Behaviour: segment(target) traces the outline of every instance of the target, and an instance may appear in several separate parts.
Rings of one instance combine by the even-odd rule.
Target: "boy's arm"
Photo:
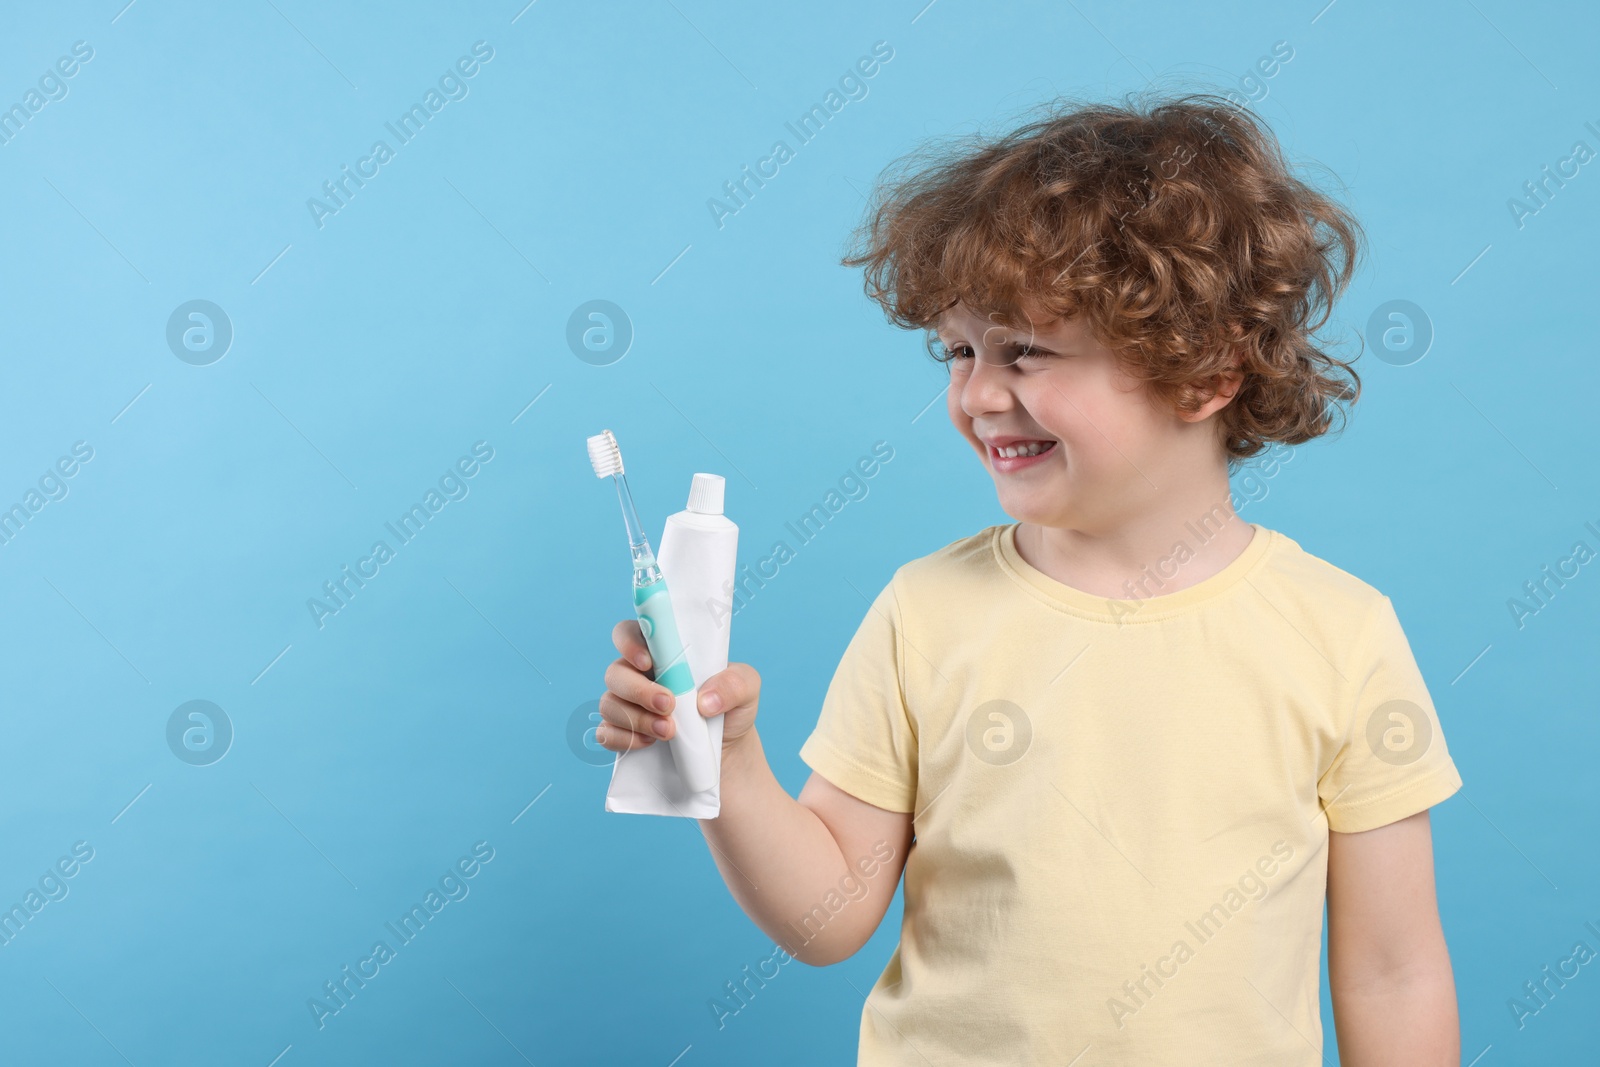
[[[1330,988],[1341,1062],[1347,1067],[1433,1067],[1460,1063],[1460,1037],[1453,975],[1437,909],[1429,816],[1426,810],[1386,826],[1359,833],[1330,832],[1327,897]]]
[[[744,912],[793,957],[813,966],[824,966],[851,957],[873,934],[892,900],[912,839],[912,814],[886,810],[862,801],[813,772],[797,800],[788,795],[769,768],[755,726],[723,751],[719,816],[698,820],[725,881]]]

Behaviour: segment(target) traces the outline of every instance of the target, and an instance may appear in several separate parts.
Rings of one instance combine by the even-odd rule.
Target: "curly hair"
[[[1299,444],[1328,432],[1339,401],[1357,400],[1361,382],[1352,365],[1322,351],[1314,337],[1350,280],[1364,241],[1359,223],[1341,205],[1293,176],[1271,131],[1249,110],[1211,93],[1188,93],[1144,103],[1130,93],[1123,106],[1058,100],[1044,117],[995,140],[975,134],[946,150],[937,145],[910,153],[885,170],[843,265],[865,267],[864,291],[900,327],[928,329],[927,351],[942,362],[932,330],[942,312],[960,302],[979,315],[1012,325],[1027,323],[1031,309],[1053,318],[1083,314],[1085,326],[1116,355],[1123,370],[1179,410],[1193,413],[1217,388],[1216,376],[1234,368],[1243,374],[1237,391],[1218,417],[1230,469],[1274,442]]]

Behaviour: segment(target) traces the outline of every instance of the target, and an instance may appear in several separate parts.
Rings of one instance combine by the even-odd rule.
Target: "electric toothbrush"
[[[686,785],[697,793],[713,787],[717,778],[708,725],[698,711],[694,697],[696,687],[679,633],[665,579],[637,516],[626,481],[619,446],[610,429],[587,439],[588,456],[597,478],[614,478],[628,534],[632,559],[635,610],[655,669],[655,680],[674,694],[674,736],[667,741],[676,765]]]

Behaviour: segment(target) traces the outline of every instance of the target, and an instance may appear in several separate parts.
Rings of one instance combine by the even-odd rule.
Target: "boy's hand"
[[[670,717],[677,698],[646,673],[652,663],[637,618],[619,622],[611,635],[620,656],[605,671],[606,690],[598,704],[603,723],[596,730],[596,742],[610,751],[622,751],[646,746],[658,739],[671,739],[675,727]],[[723,754],[749,732],[757,712],[761,678],[754,668],[745,663],[734,663],[705,682],[698,691],[698,711],[705,719],[720,714],[725,716],[722,742]]]

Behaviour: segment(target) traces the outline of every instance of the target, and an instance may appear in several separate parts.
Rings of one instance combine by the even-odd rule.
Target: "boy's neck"
[[[1029,565],[1059,582],[1087,594],[1120,600],[1170,594],[1194,585],[1224,569],[1244,552],[1256,533],[1251,525],[1238,517],[1225,497],[1217,507],[1196,515],[1154,513],[1114,529],[1094,532],[1022,522],[1016,533],[1016,550]],[[1173,558],[1179,545],[1185,546],[1190,554],[1173,575],[1169,563],[1159,577],[1160,586],[1152,591],[1150,581],[1158,562]]]

